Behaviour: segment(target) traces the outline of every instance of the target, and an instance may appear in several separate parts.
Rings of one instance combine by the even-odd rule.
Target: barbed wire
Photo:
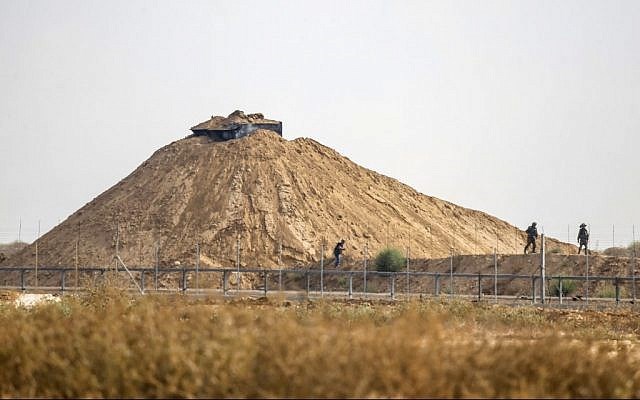
[[[589,235],[589,245],[592,250],[603,250],[614,247],[628,247],[635,241],[640,241],[640,225],[628,224],[630,225],[588,225]],[[38,236],[38,229],[23,226],[21,230],[9,228],[0,229],[0,244],[8,244],[19,240],[23,242],[30,243],[34,242]],[[570,244],[576,244],[578,229],[572,224],[567,224],[568,229],[564,234],[560,234],[556,236],[550,236],[561,241],[565,241]],[[403,242],[395,233],[389,233],[393,238],[392,242]],[[40,235],[44,235],[47,231],[43,230],[40,231]]]

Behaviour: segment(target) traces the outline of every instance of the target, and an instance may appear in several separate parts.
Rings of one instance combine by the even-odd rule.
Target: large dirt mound
[[[239,240],[241,265],[258,267],[293,266],[318,261],[324,237],[326,254],[330,256],[333,245],[342,237],[347,241],[347,257],[360,258],[366,246],[371,255],[388,244],[408,249],[414,258],[442,257],[449,254],[452,247],[459,253],[473,254],[490,253],[496,245],[501,253],[520,253],[524,244],[524,234],[512,225],[479,211],[470,210],[436,198],[424,195],[395,180],[359,166],[331,149],[307,137],[288,141],[269,131],[259,130],[245,138],[223,142],[212,141],[205,136],[185,138],[161,148],[131,174],[83,207],[39,240],[39,265],[74,265],[77,250],[79,265],[96,266],[111,265],[117,246],[120,257],[129,265],[154,265],[157,257],[161,265],[194,264],[197,244],[199,243],[202,266],[232,266],[236,261]],[[31,245],[6,261],[3,265],[34,265],[35,246]],[[570,246],[549,240],[549,246],[568,251]]]

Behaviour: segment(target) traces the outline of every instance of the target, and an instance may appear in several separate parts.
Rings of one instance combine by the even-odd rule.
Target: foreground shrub
[[[30,310],[0,307],[0,397],[11,397],[333,397],[640,397],[640,361],[634,349],[613,341],[597,340],[576,330],[588,319],[570,320],[571,332],[557,316],[546,317],[547,309],[475,306],[466,302],[387,305],[364,302],[360,304],[320,303],[286,303],[282,306],[261,302],[207,304],[174,296],[136,298],[107,293],[109,299],[96,301],[96,292],[88,299],[65,298],[62,303],[47,305]],[[621,331],[632,332],[639,330],[637,314],[618,319],[626,324]],[[504,336],[515,327],[523,327],[511,337]],[[555,334],[559,327],[570,333],[563,336]],[[501,334],[487,334],[487,330],[494,332],[505,326]]]
[[[406,259],[400,250],[393,248],[387,248],[377,253],[374,263],[376,267],[377,271],[386,272],[396,272],[401,270],[406,264]]]

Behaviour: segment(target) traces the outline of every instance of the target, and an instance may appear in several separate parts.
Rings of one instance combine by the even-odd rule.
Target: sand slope
[[[269,131],[257,131],[248,137],[225,142],[214,142],[205,137],[188,137],[161,148],[131,174],[87,204],[41,238],[39,245],[39,265],[74,265],[77,240],[79,265],[103,266],[111,264],[118,243],[120,257],[129,265],[154,265],[156,246],[161,265],[194,264],[196,243],[200,244],[201,266],[232,266],[236,259],[236,243],[239,238],[242,266],[275,267],[279,259],[286,266],[304,265],[319,260],[322,240],[326,240],[326,255],[330,256],[334,244],[341,238],[347,239],[347,255],[359,259],[366,246],[372,255],[388,244],[409,249],[413,258],[445,257],[454,248],[461,254],[491,253],[496,245],[501,253],[519,253],[524,245],[524,233],[506,222],[482,212],[468,209],[420,193],[396,180],[359,166],[331,149],[311,139],[303,138],[288,141]],[[34,265],[35,245],[30,245],[6,261],[2,265]],[[549,247],[560,247],[563,252],[574,247],[553,241]]]

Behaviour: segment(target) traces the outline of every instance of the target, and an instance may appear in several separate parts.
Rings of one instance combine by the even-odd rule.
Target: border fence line
[[[90,285],[70,285],[68,281],[72,276],[77,283],[79,274],[86,278],[100,279],[108,274],[115,274],[120,277],[130,277],[137,289],[144,293],[164,292],[168,291],[196,294],[218,293],[227,296],[258,293],[266,296],[270,293],[297,293],[307,297],[329,297],[356,298],[379,297],[393,299],[408,299],[419,296],[438,297],[446,294],[451,298],[463,298],[480,301],[515,300],[541,304],[562,304],[566,302],[566,289],[569,282],[584,281],[610,283],[615,290],[611,297],[587,297],[577,294],[571,298],[578,301],[608,301],[617,304],[624,302],[635,303],[633,293],[626,297],[621,290],[625,283],[633,283],[635,276],[597,276],[553,275],[542,278],[540,274],[505,274],[410,271],[388,272],[360,270],[322,270],[308,268],[296,269],[257,269],[203,268],[196,264],[192,267],[164,268],[156,267],[129,267],[127,271],[101,267],[39,267],[40,283],[47,274],[49,282],[58,281],[54,286],[29,285],[28,277],[35,272],[35,267],[0,267],[0,278],[3,282],[2,289],[66,292],[90,289]],[[498,283],[509,284],[524,282],[530,288],[527,295],[501,294],[497,293]],[[551,285],[555,285],[555,294],[549,293],[543,303],[540,293]],[[397,290],[398,285],[404,281],[408,282],[404,292]],[[457,290],[454,281],[458,284],[466,285],[466,290]],[[198,273],[195,286],[190,286],[189,281]],[[164,279],[163,287],[155,287],[160,278]],[[235,284],[230,279],[235,273]],[[244,273],[248,275],[247,279],[241,278]],[[449,292],[445,293],[443,289],[449,287]],[[372,282],[377,284],[372,288]]]

